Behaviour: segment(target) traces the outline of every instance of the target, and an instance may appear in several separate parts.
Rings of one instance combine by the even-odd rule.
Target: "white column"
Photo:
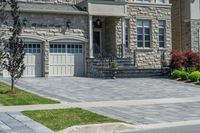
[[[89,19],[89,56],[90,58],[94,58],[93,53],[93,18],[90,14]]]
[[[125,45],[126,41],[125,36],[125,17],[122,17],[121,21],[122,33],[122,48],[123,50],[122,53],[123,58],[125,56],[124,52],[125,54]]]

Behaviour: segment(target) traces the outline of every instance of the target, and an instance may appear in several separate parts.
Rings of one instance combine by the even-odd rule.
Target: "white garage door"
[[[26,68],[24,72],[23,76],[28,77],[41,77],[42,75],[42,57],[41,44],[37,43],[29,43],[25,44],[25,53],[26,53],[24,61]]]
[[[26,45],[25,43],[25,48],[24,50],[26,54],[25,53],[24,61],[25,67],[26,67],[23,74],[23,77],[38,77],[42,76],[42,59],[41,48],[41,44],[39,43],[27,43]],[[8,78],[9,74],[5,69],[3,72],[3,76]]]
[[[83,46],[82,44],[70,43],[64,44],[66,43],[51,43],[50,45],[49,70],[49,75],[52,76],[80,76],[84,75],[84,61],[83,50]]]

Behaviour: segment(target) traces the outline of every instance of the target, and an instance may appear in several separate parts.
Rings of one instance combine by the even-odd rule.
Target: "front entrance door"
[[[94,57],[98,57],[101,56],[102,47],[101,42],[101,30],[94,30],[93,33],[93,45]]]

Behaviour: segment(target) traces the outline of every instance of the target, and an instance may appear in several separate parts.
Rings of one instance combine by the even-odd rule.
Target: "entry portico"
[[[125,44],[125,31],[124,26],[125,22],[125,18],[127,15],[127,2],[124,0],[109,0],[105,1],[97,0],[89,0],[86,4],[84,0],[84,2],[79,4],[81,7],[86,7],[88,8],[89,18],[89,55],[90,58],[94,58],[96,56],[93,54],[99,54],[95,52],[100,52],[101,56],[106,56],[106,50],[109,54],[111,52],[114,57],[116,54],[116,48],[117,44]],[[116,40],[117,36],[117,31],[115,30],[119,30],[121,32],[120,39]],[[108,46],[114,49],[105,49],[106,45],[110,45]],[[107,36],[110,35],[109,37]]]

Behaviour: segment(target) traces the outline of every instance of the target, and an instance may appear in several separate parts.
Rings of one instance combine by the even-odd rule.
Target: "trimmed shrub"
[[[176,78],[174,79],[179,78],[181,77],[182,71],[180,70],[174,70],[171,74],[172,78]]]
[[[190,79],[192,81],[196,82],[200,80],[200,72],[198,71],[194,71],[196,72],[192,72],[188,77],[188,79]]]
[[[189,75],[189,73],[184,71],[181,71],[180,78],[184,80],[187,80]]]
[[[199,70],[199,68],[195,67],[187,67],[186,70],[188,73],[191,73]]]

